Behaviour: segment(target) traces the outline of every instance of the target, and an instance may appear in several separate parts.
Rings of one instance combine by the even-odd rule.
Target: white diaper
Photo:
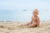
[[[34,24],[38,24],[35,22],[31,23]]]
[[[38,24],[35,22],[31,23],[33,24],[29,24],[29,26],[32,26],[34,24]]]

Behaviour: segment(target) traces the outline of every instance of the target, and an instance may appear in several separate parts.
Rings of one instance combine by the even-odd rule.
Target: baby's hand
[[[40,27],[38,24],[37,27]]]
[[[24,26],[24,24],[21,24],[21,26]]]

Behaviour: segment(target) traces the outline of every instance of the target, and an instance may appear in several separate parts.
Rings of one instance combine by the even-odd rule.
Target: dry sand
[[[49,23],[46,22],[42,23],[44,22],[40,23],[40,27],[30,28],[25,28],[24,26],[24,28],[21,26],[18,25],[23,23],[11,22],[0,22],[0,33],[50,33],[50,23],[48,22]]]

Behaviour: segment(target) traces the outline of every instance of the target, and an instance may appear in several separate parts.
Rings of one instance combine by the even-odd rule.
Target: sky
[[[50,12],[49,14],[50,10],[50,0],[0,0],[0,21],[30,21],[31,20],[32,12],[36,7],[39,11],[39,16],[40,20],[50,20],[50,14],[49,16]],[[27,11],[24,11],[25,10]]]

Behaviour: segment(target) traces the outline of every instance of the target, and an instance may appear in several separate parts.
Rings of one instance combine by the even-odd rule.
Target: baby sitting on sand
[[[38,27],[40,23],[40,21],[38,15],[38,10],[36,8],[33,12],[33,14],[31,22],[27,24],[22,25],[24,26],[31,27]]]

